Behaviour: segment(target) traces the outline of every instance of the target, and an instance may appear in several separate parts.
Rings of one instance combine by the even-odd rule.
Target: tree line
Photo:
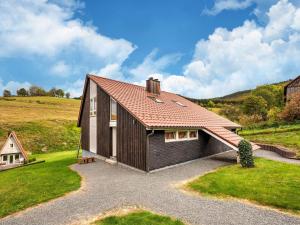
[[[41,87],[34,85],[28,88],[30,89],[22,88],[21,88],[16,91],[16,95],[19,96],[46,96],[57,97],[64,98],[62,97],[70,98],[70,93],[68,92],[65,93],[65,91],[61,89],[58,89],[54,87],[47,91]],[[11,91],[6,89],[3,92],[3,97],[11,97],[12,95]]]

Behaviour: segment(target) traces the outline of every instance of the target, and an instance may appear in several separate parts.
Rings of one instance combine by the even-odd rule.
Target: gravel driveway
[[[48,202],[13,215],[0,220],[0,224],[22,225],[63,224],[71,224],[75,223],[79,224],[91,219],[104,212],[117,207],[136,205],[140,205],[156,212],[172,216],[178,218],[191,224],[200,224],[205,225],[216,224],[220,225],[225,224],[244,224],[251,225],[266,224],[264,225],[300,224],[300,218],[281,213],[277,211],[251,205],[232,200],[219,200],[211,198],[195,196],[186,194],[174,187],[178,182],[189,179],[212,170],[220,166],[228,164],[228,162],[221,161],[214,159],[199,159],[188,164],[150,174],[139,172],[116,165],[111,165],[101,161],[92,164],[82,165],[75,165],[72,167],[84,177],[84,185],[79,191],[69,194],[64,197]]]

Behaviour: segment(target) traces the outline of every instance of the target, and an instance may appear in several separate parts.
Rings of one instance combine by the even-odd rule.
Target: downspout
[[[149,137],[153,135],[154,135],[154,130],[152,129],[151,133],[147,134],[147,138],[146,149],[146,171],[149,172],[149,161],[150,157],[149,146]]]

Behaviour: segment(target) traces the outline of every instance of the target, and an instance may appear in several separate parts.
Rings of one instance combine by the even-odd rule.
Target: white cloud
[[[58,1],[49,2],[45,0],[14,0],[10,1],[0,1],[0,57],[9,57],[17,54],[22,56],[33,55],[52,57],[62,54],[73,53],[76,51],[86,55],[90,55],[97,58],[102,65],[112,63],[122,63],[135,48],[131,43],[123,39],[113,39],[100,34],[95,27],[85,24],[78,19],[73,18],[75,11],[80,3],[77,1],[64,1],[59,5],[54,3]]]
[[[67,65],[64,61],[60,61],[58,62],[51,68],[51,72],[56,75],[63,77],[66,77],[70,75],[71,69],[69,65]]]
[[[206,9],[202,12],[205,14],[210,15],[216,15],[225,10],[236,10],[248,8],[250,6],[256,1],[252,0],[216,0],[212,8],[210,9]]]
[[[3,94],[4,89],[5,90],[9,90],[13,95],[15,95],[17,90],[21,88],[29,89],[28,88],[32,85],[28,82],[24,82],[10,81],[5,84],[4,84],[2,80],[0,78],[0,96],[4,95]]]
[[[253,21],[245,21],[243,25],[232,30],[228,30],[224,28],[218,28],[211,34],[207,40],[202,39],[197,44],[195,48],[194,58],[189,64],[185,66],[184,74],[181,78],[180,85],[186,81],[192,85],[188,80],[192,80],[197,84],[197,88],[192,93],[189,86],[182,90],[181,93],[187,93],[194,97],[212,97],[221,96],[233,92],[254,87],[257,85],[288,79],[299,74],[300,68],[300,32],[296,18],[299,16],[299,8],[285,0],[280,0],[278,3],[271,7],[267,14],[268,18],[268,22],[265,26],[261,26]]]
[[[142,80],[146,78],[150,75],[153,74],[157,74],[161,73],[170,66],[170,65],[175,64],[180,60],[181,56],[180,54],[169,54],[159,57],[157,57],[158,53],[158,49],[154,49],[151,53],[147,55],[142,63],[137,66],[133,68],[129,69],[129,73],[132,75],[134,80]]]

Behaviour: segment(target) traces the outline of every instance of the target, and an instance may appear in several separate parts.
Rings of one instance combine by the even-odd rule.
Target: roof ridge
[[[119,83],[125,84],[127,85],[136,86],[144,89],[147,87],[140,85],[136,84],[123,81],[113,79],[103,76],[105,75],[101,76],[94,74],[87,74],[87,76],[91,78],[92,77],[99,78],[107,80],[112,81]],[[183,96],[182,96],[179,94],[167,91],[161,90],[160,92],[168,93],[170,94],[174,94],[180,97],[186,98]],[[150,92],[149,94],[151,94]]]

